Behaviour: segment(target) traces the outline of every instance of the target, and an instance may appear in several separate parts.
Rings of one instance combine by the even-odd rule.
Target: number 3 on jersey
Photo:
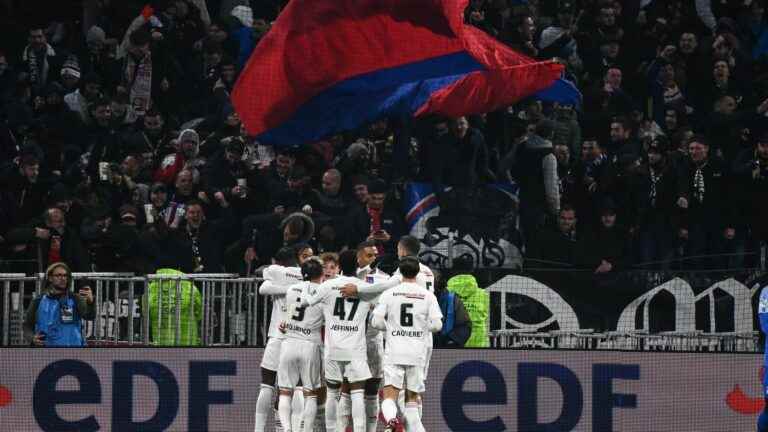
[[[359,303],[359,299],[353,298],[347,298],[345,299],[340,297],[337,298],[334,306],[333,315],[338,317],[341,321],[342,320],[352,321],[358,308]],[[349,315],[345,317],[345,301],[353,304]]]
[[[300,297],[297,301],[298,305],[295,309],[295,311],[291,319],[295,321],[299,322],[303,321],[305,314],[306,307],[302,307],[301,305],[301,301]]]

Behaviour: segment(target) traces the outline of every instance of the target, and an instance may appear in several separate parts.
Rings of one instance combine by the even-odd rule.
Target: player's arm
[[[443,316],[436,298],[432,293],[427,297],[429,304],[428,309],[427,324],[429,331],[433,333],[440,331],[442,329],[443,321],[442,323]]]
[[[286,273],[286,267],[275,264],[272,264],[263,269],[262,274],[265,280],[273,281],[280,277],[280,275]]]
[[[265,280],[259,288],[259,293],[262,295],[276,296],[285,295],[287,291],[288,287],[283,285],[278,284],[269,280]]]
[[[374,310],[371,316],[370,325],[374,328],[381,330],[386,330],[386,318],[387,306],[386,302],[383,298],[377,305]]]
[[[356,297],[364,301],[370,301],[374,299],[379,295],[388,289],[395,287],[401,283],[401,278],[398,274],[384,281],[374,284],[367,284],[363,283],[357,284],[349,284],[342,287],[341,292],[344,297]]]
[[[324,283],[316,287],[314,286],[308,286],[302,293],[302,299],[301,306],[313,306],[319,303],[323,300],[330,289],[330,286]]]

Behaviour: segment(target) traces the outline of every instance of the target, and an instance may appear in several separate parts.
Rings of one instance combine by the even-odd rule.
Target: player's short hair
[[[352,250],[346,250],[340,254],[339,259],[339,264],[342,275],[346,276],[355,277],[358,266],[357,257],[356,251]]]
[[[294,244],[292,246],[294,249],[297,256],[303,251],[307,249],[311,249],[311,245],[305,242],[302,242]]]
[[[304,280],[309,281],[317,278],[323,275],[323,264],[318,257],[311,257],[304,262],[301,266],[301,270]]]
[[[278,250],[274,257],[275,262],[279,265],[287,267],[295,267],[297,263],[297,254],[295,248],[291,246],[285,246]]]
[[[419,260],[414,257],[410,256],[406,256],[401,259],[399,265],[399,270],[403,277],[411,279],[416,277],[420,270]]]
[[[332,262],[336,264],[337,266],[339,263],[339,256],[337,253],[333,252],[325,252],[320,255],[320,260],[324,263]]]
[[[421,243],[416,237],[409,235],[403,235],[399,240],[398,244],[406,251],[408,256],[417,256],[421,248]]]
[[[371,240],[367,240],[358,244],[356,251],[358,252],[362,251],[367,248],[372,247],[376,247],[376,245],[375,241]]]

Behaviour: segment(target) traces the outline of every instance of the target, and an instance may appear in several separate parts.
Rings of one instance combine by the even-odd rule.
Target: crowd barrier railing
[[[720,352],[756,352],[761,350],[756,307],[760,291],[768,282],[768,275],[761,271],[673,273],[649,272],[628,272],[616,274],[613,279],[595,279],[583,272],[550,271],[518,275],[503,271],[476,272],[479,284],[490,296],[489,325],[490,345],[495,348]],[[272,299],[258,295],[259,278],[244,278],[234,274],[193,274],[136,276],[128,273],[74,273],[70,283],[72,291],[88,283],[94,291],[96,319],[84,323],[84,333],[90,346],[265,346]],[[0,273],[0,343],[4,346],[28,346],[23,333],[25,311],[36,295],[41,295],[46,284],[44,274]]]
[[[768,275],[760,269],[744,269],[735,271],[709,271],[687,272],[675,271],[619,272],[608,277],[578,271],[556,270],[533,270],[523,275],[497,273],[481,278],[480,285],[485,287],[490,297],[490,346],[497,348],[667,351],[714,352],[757,352],[761,350],[757,305],[761,290],[768,284]]]
[[[265,339],[264,306],[257,295],[261,278],[242,278],[235,274],[193,274],[136,276],[130,273],[73,273],[69,288],[73,292],[85,284],[91,287],[94,297],[95,319],[83,322],[83,332],[89,346],[256,346]],[[20,273],[0,273],[0,343],[4,346],[27,346],[30,342],[24,339],[23,324],[27,308],[35,297],[42,295],[46,283],[44,273],[30,276]]]

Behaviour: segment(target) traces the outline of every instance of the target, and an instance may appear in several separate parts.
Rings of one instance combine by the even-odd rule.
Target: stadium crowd
[[[577,267],[604,273],[627,268],[737,268],[754,264],[755,253],[768,238],[768,23],[764,0],[684,1],[538,0],[471,0],[465,19],[515,49],[538,59],[559,58],[567,65],[567,76],[584,94],[581,105],[528,99],[506,109],[466,118],[391,119],[318,142],[273,149],[246,135],[228,97],[252,50],[277,16],[283,0],[194,0],[45,2],[5,0],[0,5],[8,37],[0,41],[0,256],[7,270],[37,272],[60,260],[76,271],[127,271],[143,274],[164,266],[187,272],[229,272],[243,274],[267,263],[284,245],[309,243],[316,253],[341,251],[372,239],[380,252],[394,255],[398,238],[407,233],[401,187],[409,181],[429,182],[437,189],[441,208],[467,211],[477,185],[514,180],[520,187],[519,216],[528,267]]]

